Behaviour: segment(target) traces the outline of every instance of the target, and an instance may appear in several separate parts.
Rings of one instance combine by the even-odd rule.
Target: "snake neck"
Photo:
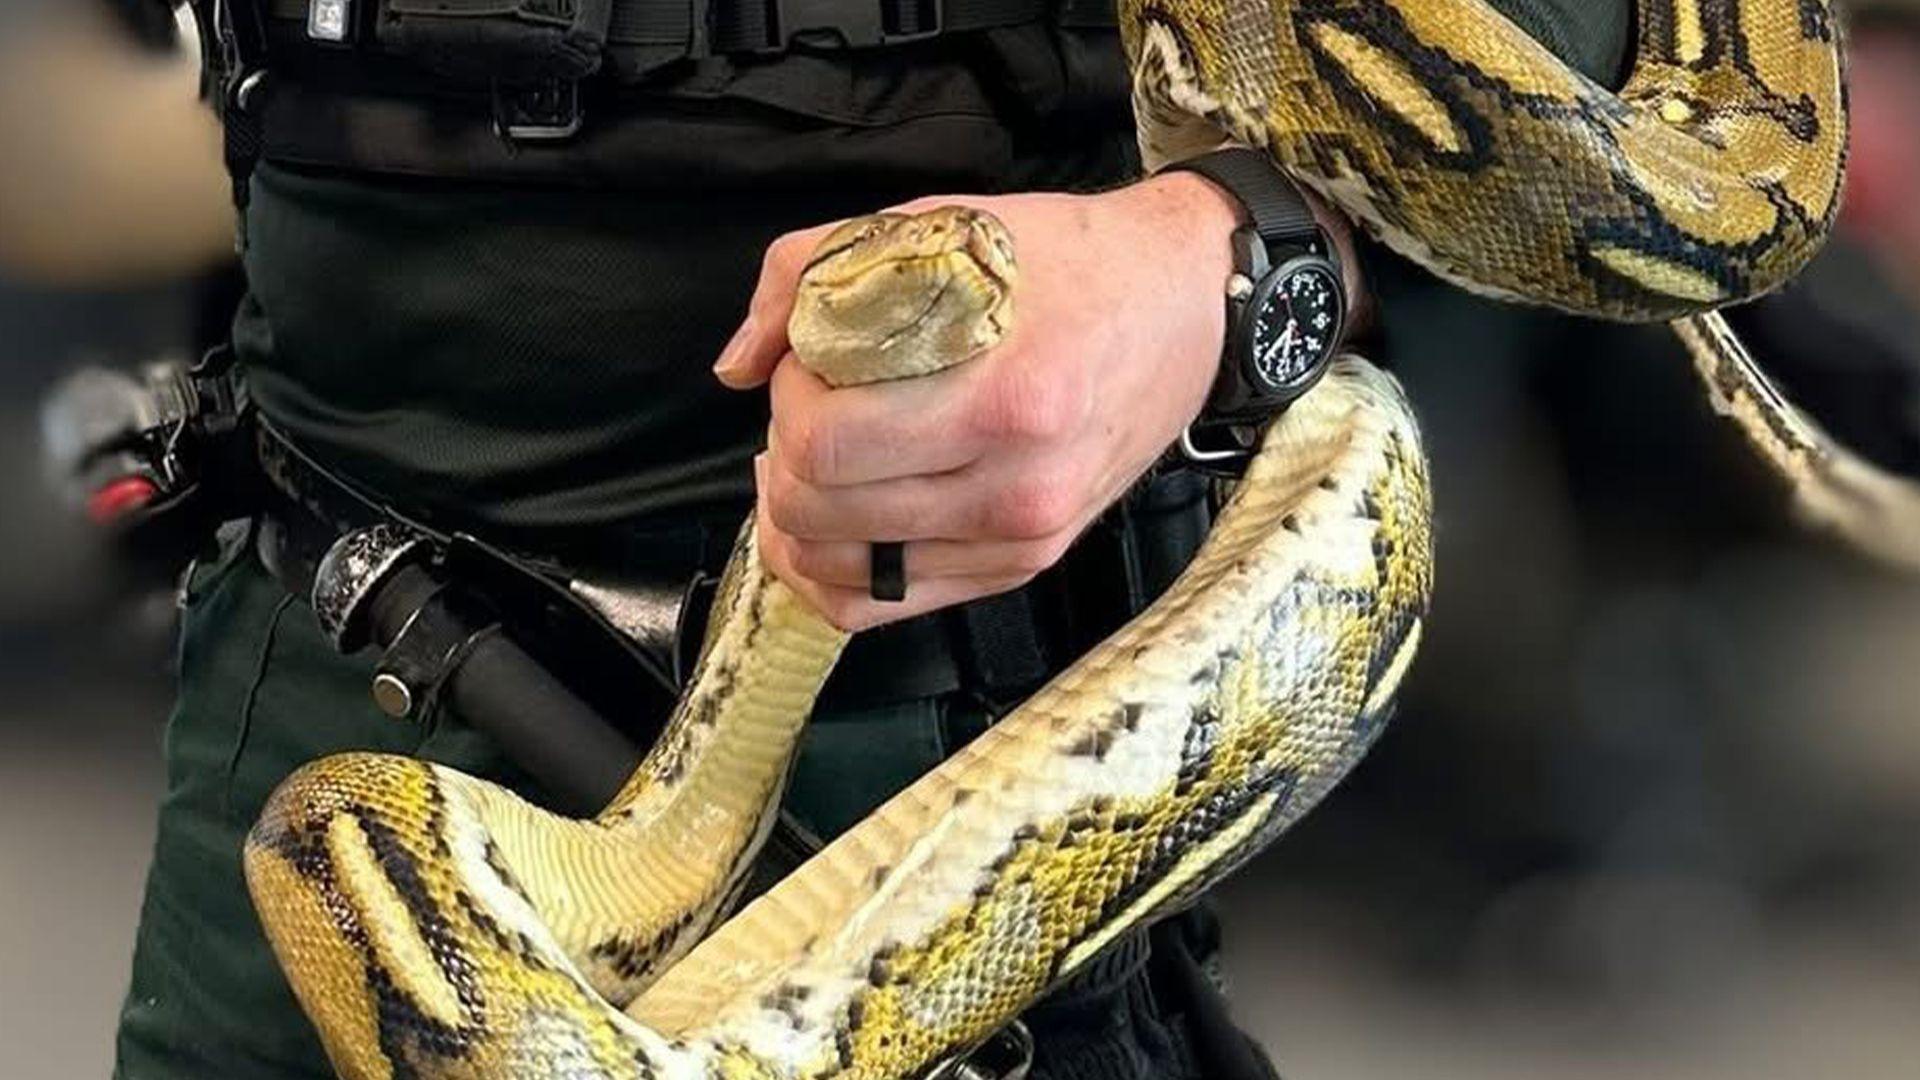
[[[596,991],[618,1005],[630,1000],[726,914],[774,820],[806,718],[848,639],[769,572],[760,559],[750,523],[742,534],[714,604],[711,627],[692,680],[659,740],[606,809],[593,821],[557,823],[491,788],[478,792],[503,860]]]
[[[960,753],[917,782],[707,939],[627,1009],[646,1029],[728,1059],[766,1063],[777,1077],[913,1076],[943,1053],[984,1036],[1123,932],[1193,897],[1306,810],[1352,766],[1385,719],[1387,703],[1416,645],[1430,590],[1427,487],[1415,430],[1391,381],[1346,361],[1287,418],[1188,571],[1153,607]]]

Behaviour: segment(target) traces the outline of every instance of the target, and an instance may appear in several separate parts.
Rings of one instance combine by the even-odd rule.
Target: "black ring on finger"
[[[876,601],[892,603],[902,602],[906,599],[907,585],[904,561],[904,542],[875,542],[870,545],[870,595]]]

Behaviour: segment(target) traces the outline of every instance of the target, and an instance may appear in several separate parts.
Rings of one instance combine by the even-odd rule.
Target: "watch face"
[[[1303,392],[1317,376],[1338,342],[1344,316],[1344,293],[1336,268],[1327,260],[1311,256],[1294,259],[1263,279],[1249,299],[1246,367],[1261,395],[1290,396]]]

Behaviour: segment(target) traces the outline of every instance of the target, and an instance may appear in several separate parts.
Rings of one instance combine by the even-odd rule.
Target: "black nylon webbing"
[[[954,610],[953,617],[958,622],[963,654],[969,665],[968,686],[984,694],[996,708],[1035,689],[1053,672],[1030,589],[1022,589],[974,602]]]
[[[1027,24],[1044,20],[1058,8],[1054,0],[845,0],[848,8],[869,3],[878,9],[882,25],[889,34],[960,33]],[[780,10],[777,0],[712,0],[707,12],[711,30],[712,51],[721,54],[779,49],[794,32],[824,27],[777,27]],[[616,45],[685,45],[690,43],[694,4],[684,0],[615,0],[609,42]]]
[[[777,52],[797,30],[826,27],[779,27],[781,0],[613,0],[607,41],[616,46],[680,47],[693,54],[695,13],[705,14],[713,53]],[[1056,17],[1069,26],[1113,25],[1114,15],[1112,0],[840,0],[835,4],[807,4],[815,13],[826,7],[842,7],[861,16],[875,15],[888,35],[921,35],[934,32],[961,33],[1029,24]],[[393,0],[390,9],[400,14],[417,13],[443,18],[512,18],[498,0]],[[311,0],[258,0],[275,20],[304,24]]]
[[[1178,163],[1172,167],[1200,173],[1224,187],[1242,202],[1261,238],[1271,243],[1277,240],[1293,239],[1318,227],[1312,211],[1297,187],[1280,172],[1265,153],[1249,149],[1228,149]]]
[[[212,55],[218,59],[218,110],[223,122],[223,157],[232,184],[233,202],[242,212],[247,206],[251,176],[262,154],[264,139],[257,110],[247,101],[248,81],[265,70],[267,37],[263,13],[248,3],[232,5],[207,5],[200,25],[214,36]],[[244,248],[246,221],[243,213],[237,223],[239,244]]]
[[[612,12],[608,38],[611,43],[635,45],[679,45],[689,42],[692,22],[692,5],[684,0],[678,3],[669,3],[628,0],[616,0]]]

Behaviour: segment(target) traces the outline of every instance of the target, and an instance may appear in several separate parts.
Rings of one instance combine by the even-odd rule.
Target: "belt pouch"
[[[600,69],[607,43],[613,0],[379,0],[377,35],[382,51],[404,58],[443,77],[481,84],[519,85],[582,79]]]

